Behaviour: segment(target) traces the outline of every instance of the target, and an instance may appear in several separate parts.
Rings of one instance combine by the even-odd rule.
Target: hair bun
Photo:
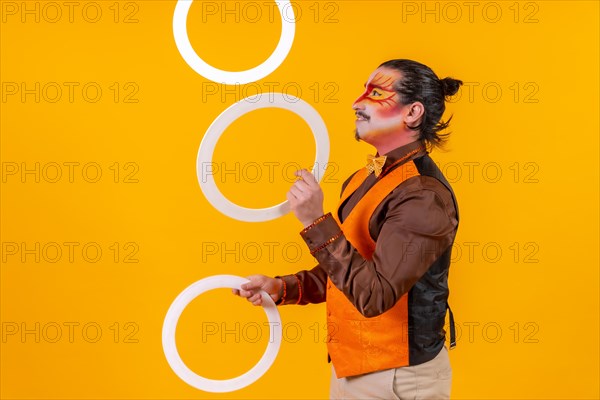
[[[454,79],[449,77],[447,77],[439,81],[443,84],[442,85],[444,96],[452,96],[457,93],[459,88],[463,83],[461,80]]]

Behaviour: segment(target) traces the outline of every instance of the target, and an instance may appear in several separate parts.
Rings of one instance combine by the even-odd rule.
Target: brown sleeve
[[[420,189],[406,193],[390,202],[382,227],[376,242],[376,247],[371,260],[364,259],[343,234],[323,248],[322,244],[339,232],[340,228],[335,220],[330,216],[312,228],[301,234],[319,262],[320,267],[325,271],[337,288],[343,292],[361,314],[367,317],[374,317],[390,309],[402,295],[408,292],[434,262],[452,243],[458,223],[454,215],[448,215],[446,206],[442,198],[434,190]]]
[[[325,301],[326,297],[326,293],[327,273],[318,265],[309,271],[307,270],[300,271],[295,274],[290,275],[276,276],[284,280],[286,287],[286,292],[284,300],[279,305],[296,304],[303,305],[315,303],[321,303]]]

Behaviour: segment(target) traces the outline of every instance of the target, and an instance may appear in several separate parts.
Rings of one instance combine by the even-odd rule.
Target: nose
[[[355,100],[352,106],[352,109],[355,111],[364,110],[365,108],[365,107],[362,101],[362,96]]]
[[[364,100],[367,93],[366,94],[366,91],[360,95],[354,102],[352,106],[352,109],[355,111],[364,110],[365,108],[363,100]]]

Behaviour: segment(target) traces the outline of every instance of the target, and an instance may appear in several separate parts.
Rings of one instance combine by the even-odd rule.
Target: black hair
[[[448,139],[449,133],[439,133],[449,126],[452,116],[446,121],[440,121],[445,109],[445,102],[447,98],[457,93],[459,88],[464,82],[450,77],[441,79],[427,66],[412,60],[402,59],[395,59],[383,63],[378,67],[384,67],[394,69],[400,72],[402,76],[394,85],[395,90],[400,96],[400,102],[405,105],[420,101],[424,107],[424,113],[419,125],[413,127],[406,125],[409,129],[421,132],[418,139],[423,141],[430,149],[434,147],[442,148]]]

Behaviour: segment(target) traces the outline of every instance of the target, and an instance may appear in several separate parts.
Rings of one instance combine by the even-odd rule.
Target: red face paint
[[[365,85],[366,90],[355,102],[355,104],[362,101],[385,108],[387,110],[395,108],[398,103],[398,96],[392,86],[395,78],[379,71],[374,78]]]
[[[402,129],[405,109],[400,101],[400,95],[395,91],[394,86],[398,79],[401,79],[401,74],[397,71],[385,68],[380,68],[373,73],[365,85],[365,90],[353,104],[353,108],[357,116],[355,136],[372,144],[385,139],[389,135],[395,134]]]

